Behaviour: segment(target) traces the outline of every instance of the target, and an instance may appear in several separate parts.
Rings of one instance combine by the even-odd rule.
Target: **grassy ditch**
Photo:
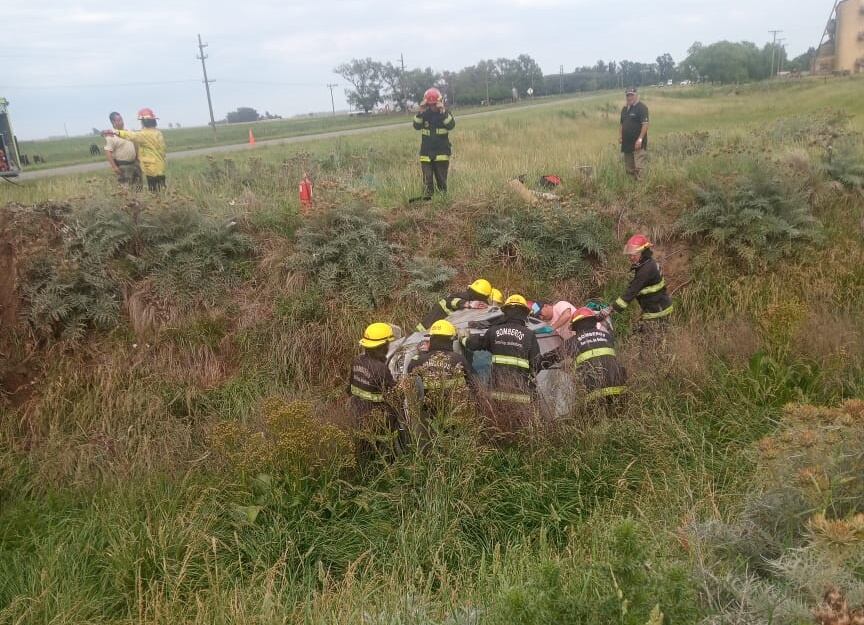
[[[0,314],[6,329],[0,342],[0,623],[372,623],[376,624],[715,623],[804,623],[832,585],[854,610],[861,604],[861,407],[864,390],[864,197],[859,180],[861,111],[831,109],[850,83],[838,82],[822,92],[815,83],[800,88],[809,109],[767,120],[776,90],[655,99],[651,172],[640,186],[627,180],[611,143],[616,121],[603,103],[587,102],[467,121],[457,127],[452,196],[425,204],[405,202],[417,189],[414,136],[406,133],[309,144],[298,151],[275,148],[231,159],[202,159],[171,167],[169,192],[159,198],[116,190],[108,177],[45,180],[10,190],[10,202],[0,210]],[[358,463],[353,449],[359,439],[343,407],[347,368],[364,325],[380,318],[411,328],[435,294],[483,275],[505,291],[572,300],[617,297],[629,274],[619,246],[636,229],[653,238],[678,310],[666,337],[653,343],[631,329],[633,317],[616,318],[620,351],[630,374],[631,400],[618,414],[601,416],[576,408],[569,418],[495,431],[468,404],[444,418],[427,447]],[[557,201],[529,207],[505,188],[507,178],[524,173],[529,182],[552,170],[566,180]],[[298,207],[295,184],[302,170],[314,172],[318,204],[309,215]]]

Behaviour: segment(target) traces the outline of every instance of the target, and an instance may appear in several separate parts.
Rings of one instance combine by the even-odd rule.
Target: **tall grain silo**
[[[835,2],[829,19],[823,34],[814,64],[813,71],[817,73],[846,72],[851,73],[858,73],[864,71],[864,0],[840,0]]]

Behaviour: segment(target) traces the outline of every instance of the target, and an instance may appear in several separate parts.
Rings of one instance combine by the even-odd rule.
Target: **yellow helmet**
[[[528,310],[529,308],[526,300],[523,296],[518,294],[515,294],[508,297],[503,306],[504,307],[520,306]]]
[[[497,288],[492,288],[489,298],[492,304],[500,306],[504,301],[503,293]]]
[[[358,343],[365,348],[374,348],[382,345],[394,340],[393,330],[389,324],[381,322],[376,322],[366,327],[363,337]]]
[[[474,291],[488,298],[493,290],[490,282],[485,279],[481,278],[476,280],[471,284],[469,288]]]
[[[453,324],[445,319],[441,319],[433,323],[429,330],[429,334],[432,336],[441,336],[453,338],[457,335],[457,330]]]

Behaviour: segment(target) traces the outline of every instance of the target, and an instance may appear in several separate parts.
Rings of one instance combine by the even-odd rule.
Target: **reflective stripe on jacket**
[[[449,111],[442,112],[428,109],[417,114],[413,120],[413,128],[421,132],[420,162],[448,161],[451,154],[451,146],[448,133],[455,127],[455,119]]]

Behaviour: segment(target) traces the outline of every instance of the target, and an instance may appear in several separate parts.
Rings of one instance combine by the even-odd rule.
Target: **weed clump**
[[[825,591],[836,586],[852,605],[864,605],[864,581],[860,567],[864,557],[864,402],[851,399],[836,409],[797,403],[786,407],[781,428],[776,434],[763,438],[758,445],[758,488],[746,496],[739,518],[727,523],[714,522],[698,526],[692,532],[700,555],[697,575],[701,578],[706,599],[718,615],[712,623],[758,623],[768,621],[782,625],[810,621],[811,612],[817,613]]]
[[[696,189],[699,205],[696,210],[681,217],[677,223],[686,236],[706,238],[722,252],[752,269],[758,266],[793,255],[800,244],[810,244],[819,241],[821,224],[812,212],[804,191],[765,164],[757,162],[745,173],[738,176],[733,181],[724,180]]]
[[[228,421],[217,424],[211,431],[211,445],[217,457],[228,467],[249,474],[271,471],[284,473],[300,477],[313,474],[330,465],[351,466],[355,462],[351,437],[333,424],[324,423],[315,417],[315,408],[310,403],[298,401],[286,403],[280,400],[271,400],[264,405],[259,423],[248,426],[235,421]]]
[[[851,189],[864,189],[864,140],[859,136],[846,136],[833,143],[827,154],[823,167],[826,174],[829,178],[840,183],[845,187]]]
[[[398,278],[393,247],[386,239],[388,224],[365,205],[355,204],[346,208],[330,209],[315,215],[309,224],[298,230],[295,253],[290,257],[289,264],[317,283],[320,289],[358,308],[374,308],[380,306],[390,297]]]
[[[513,207],[508,213],[491,215],[479,228],[478,239],[485,251],[488,261],[506,264],[515,264],[537,273],[543,278],[551,280],[561,280],[586,276],[590,271],[590,260],[604,261],[613,243],[611,225],[606,218],[596,213],[561,209],[528,211]]]
[[[171,301],[174,307],[191,304],[193,299],[215,295],[225,284],[225,280],[236,277],[240,262],[248,256],[250,245],[245,236],[237,231],[233,223],[223,223],[206,217],[188,207],[155,207],[148,209],[133,202],[122,210],[106,205],[90,206],[79,212],[63,216],[60,249],[45,249],[33,258],[23,271],[24,279],[21,288],[26,305],[26,320],[33,334],[41,340],[58,340],[73,344],[81,340],[88,328],[108,328],[117,323],[124,286],[145,279],[161,299]]]

